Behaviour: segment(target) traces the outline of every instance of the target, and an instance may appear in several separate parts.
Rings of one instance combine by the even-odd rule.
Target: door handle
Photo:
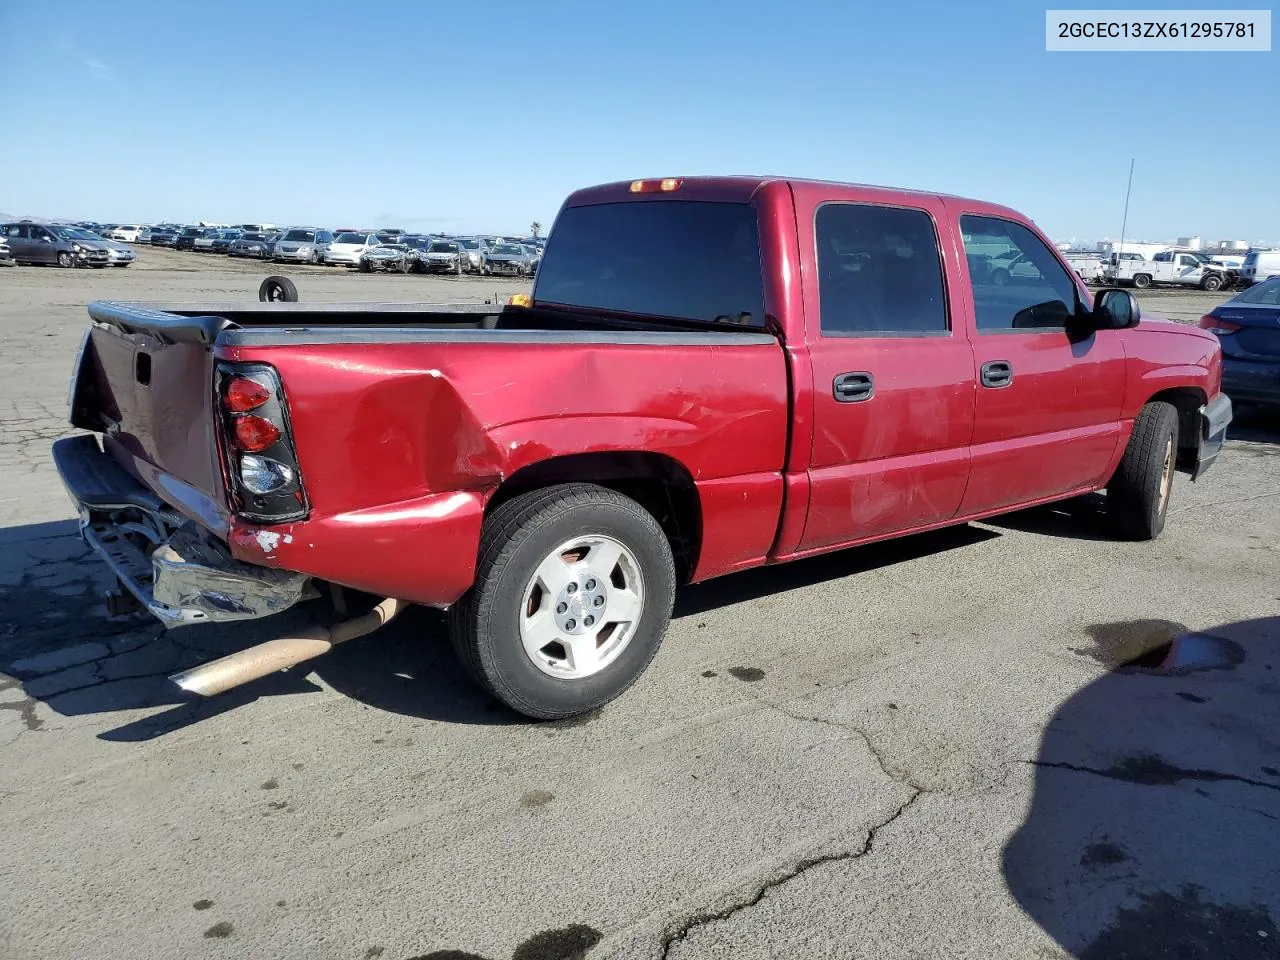
[[[833,395],[835,400],[842,403],[859,402],[871,399],[874,395],[874,383],[873,376],[867,372],[853,372],[837,375],[833,380]]]
[[[1013,381],[1013,371],[1010,363],[1006,361],[990,361],[983,364],[981,368],[981,382],[984,387],[993,388],[1001,388],[1010,385]]]

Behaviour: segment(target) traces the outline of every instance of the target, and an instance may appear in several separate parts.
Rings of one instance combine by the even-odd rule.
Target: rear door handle
[[[1013,371],[1010,363],[1006,361],[990,361],[983,364],[981,368],[981,382],[984,387],[993,388],[1005,387],[1011,384],[1013,380]]]
[[[833,395],[836,401],[841,403],[860,402],[871,399],[874,395],[874,382],[872,374],[868,372],[853,372],[837,375],[833,380]]]

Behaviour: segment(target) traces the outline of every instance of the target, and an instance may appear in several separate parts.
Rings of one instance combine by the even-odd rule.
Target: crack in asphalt
[[[881,751],[867,733],[856,725],[822,717],[793,712],[782,705],[768,702],[769,707],[789,718],[800,721],[822,724],[854,735],[862,741],[884,775],[895,782],[906,785],[921,792],[931,792],[913,779],[909,774],[897,772],[891,768]]]
[[[668,960],[673,949],[687,938],[691,932],[701,927],[730,918],[740,912],[757,906],[769,892],[817,867],[836,862],[857,860],[874,852],[876,835],[902,817],[926,790],[914,787],[911,795],[888,817],[870,827],[862,844],[856,849],[805,858],[786,868],[756,887],[753,891],[736,902],[718,910],[703,910],[695,913],[673,929],[667,931],[662,938],[660,958]]]
[[[878,833],[902,817],[922,795],[933,792],[916,782],[909,774],[898,772],[890,766],[884,755],[865,731],[854,725],[821,717],[794,712],[783,705],[761,700],[764,705],[793,720],[822,724],[855,736],[863,743],[882,773],[893,782],[910,788],[910,795],[887,818],[869,827],[861,845],[854,849],[804,858],[778,871],[730,904],[717,910],[698,910],[662,935],[660,960],[668,960],[673,949],[697,929],[726,919],[758,905],[768,893],[815,868],[827,864],[861,859],[874,851]]]
[[[1280,784],[1270,783],[1235,774],[1205,769],[1174,767],[1154,754],[1143,754],[1126,758],[1106,769],[1102,769],[1069,763],[1032,760],[1022,761],[1037,768],[1058,769],[1087,774],[1114,780],[1148,786],[1172,785],[1184,780],[1203,782],[1237,782],[1256,787],[1280,792]]]

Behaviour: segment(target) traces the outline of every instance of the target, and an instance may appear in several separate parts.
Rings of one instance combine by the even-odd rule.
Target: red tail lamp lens
[[[241,377],[231,379],[226,389],[225,402],[228,409],[234,412],[247,412],[261,406],[271,398],[271,394],[267,387],[253,380]]]
[[[281,438],[281,430],[269,421],[261,417],[249,415],[235,418],[234,429],[237,446],[247,452],[258,452],[269,448]]]

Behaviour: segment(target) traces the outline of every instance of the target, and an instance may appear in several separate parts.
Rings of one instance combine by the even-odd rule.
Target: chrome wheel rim
[[[581,679],[599,673],[617,659],[631,641],[642,617],[644,606],[644,582],[639,563],[630,549],[609,536],[588,534],[564,542],[544,558],[526,584],[520,610],[520,636],[522,647],[533,664],[543,673],[559,679]]]
[[[1158,506],[1159,513],[1163,514],[1166,508],[1171,489],[1174,470],[1174,442],[1171,436],[1166,444],[1166,450],[1162,472]]]

